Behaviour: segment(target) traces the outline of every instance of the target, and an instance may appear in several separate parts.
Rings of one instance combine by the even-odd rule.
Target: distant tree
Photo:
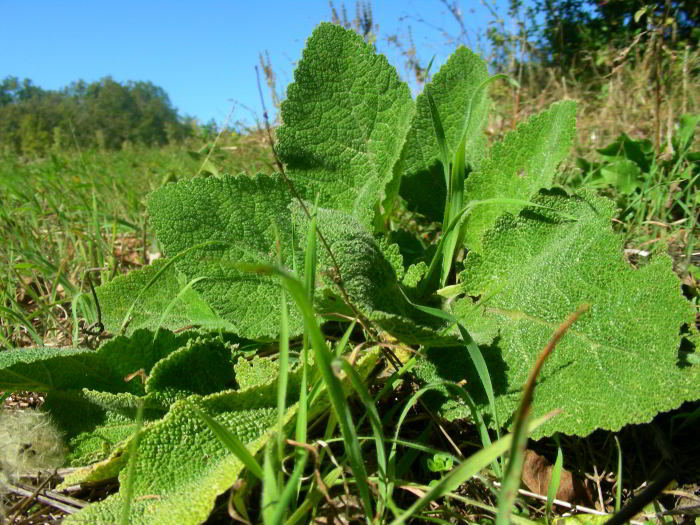
[[[590,28],[593,22],[590,10],[586,8],[589,2],[585,0],[538,0],[537,5],[538,11],[544,15],[544,24],[541,31],[542,39],[541,51],[547,61],[562,68],[566,68],[573,64],[576,57],[582,50],[589,50],[595,45],[590,34]]]
[[[21,81],[16,77],[11,76],[7,76],[0,85],[0,107],[15,102],[28,100],[42,96],[44,92],[38,87],[33,85],[32,81],[26,78]]]
[[[14,93],[17,88],[18,82],[18,78],[9,76],[4,79],[0,85],[0,107],[6,106],[11,103],[15,100]]]
[[[162,145],[168,143],[168,129],[171,129],[170,134],[174,134],[174,128],[178,123],[177,113],[172,106],[169,97],[164,89],[149,82],[130,82],[128,86],[139,122],[135,125],[135,137],[138,142],[150,145]]]
[[[595,2],[596,11],[600,19],[610,22],[602,28],[611,40],[621,43],[628,41],[641,31],[666,19],[672,19],[674,24],[667,24],[664,37],[669,41],[673,40],[691,45],[696,47],[700,39],[700,2],[692,0],[608,0]]]

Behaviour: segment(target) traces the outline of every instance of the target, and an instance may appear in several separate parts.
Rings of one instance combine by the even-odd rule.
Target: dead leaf
[[[526,450],[523,471],[522,480],[529,490],[543,496],[547,496],[548,488],[552,475],[553,465],[544,457],[531,450]],[[581,479],[574,477],[570,471],[562,468],[559,487],[555,498],[573,504],[579,504],[591,507],[593,504],[592,495],[589,489]]]

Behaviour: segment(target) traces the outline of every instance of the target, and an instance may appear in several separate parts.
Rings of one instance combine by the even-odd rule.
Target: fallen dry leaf
[[[544,457],[531,450],[526,450],[522,478],[523,483],[527,486],[530,491],[546,496],[552,475],[553,465]],[[555,498],[573,504],[579,504],[591,507],[593,503],[592,495],[589,489],[581,479],[574,477],[570,471],[562,468],[559,487]]]

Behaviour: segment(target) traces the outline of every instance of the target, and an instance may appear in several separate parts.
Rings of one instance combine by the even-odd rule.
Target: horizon
[[[139,81],[150,82],[164,89],[180,117],[195,117],[200,125],[214,121],[221,127],[231,112],[228,126],[253,125],[263,117],[255,67],[260,69],[259,56],[267,53],[276,76],[278,95],[292,82],[293,69],[312,30],[321,22],[331,20],[331,10],[327,0],[306,0],[296,3],[272,0],[264,6],[233,5],[214,0],[196,9],[182,1],[166,3],[160,0],[142,4],[129,0],[117,6],[97,4],[87,6],[75,0],[55,4],[50,2],[10,3],[4,5],[6,14],[0,22],[0,41],[5,49],[16,48],[16,52],[0,57],[1,77],[29,78],[36,87],[53,91],[62,89],[79,80],[92,83],[109,76],[118,82]],[[425,3],[379,0],[372,3],[373,23],[379,26],[376,47],[397,70],[402,79],[407,80],[400,53],[387,42],[388,37],[395,34],[407,45],[409,27],[422,64],[435,55],[433,73],[448,58],[455,46],[445,35],[460,36],[460,26],[444,4],[438,1]],[[463,13],[466,31],[461,40],[483,56],[486,47],[485,31],[493,17],[481,4]],[[274,120],[276,114],[262,69],[260,82],[270,119]],[[497,0],[498,15],[506,17],[504,0]],[[355,19],[355,5],[346,5],[349,20]],[[334,6],[340,15],[343,2],[334,2]],[[23,21],[32,21],[31,33]],[[37,4],[42,16],[36,17]],[[408,82],[415,94],[415,83]]]

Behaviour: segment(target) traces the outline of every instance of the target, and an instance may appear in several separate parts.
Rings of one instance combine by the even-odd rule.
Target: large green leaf
[[[471,298],[459,300],[455,311],[482,347],[497,398],[500,420],[509,423],[532,365],[558,325],[581,304],[590,303],[592,309],[571,327],[541,371],[535,396],[535,415],[540,415],[556,408],[565,411],[535,433],[535,438],[560,432],[585,436],[596,429],[618,430],[625,424],[648,422],[657,412],[669,410],[700,396],[700,367],[691,364],[687,354],[679,349],[682,324],[693,325],[693,307],[681,295],[680,282],[672,271],[670,258],[663,254],[655,256],[649,264],[634,270],[622,259],[622,239],[612,231],[613,202],[585,193],[570,198],[560,192],[542,192],[534,202],[577,217],[578,221],[567,220],[552,211],[528,207],[516,217],[506,214],[484,238],[483,254],[469,253],[462,276],[466,294],[482,298],[476,306]],[[462,357],[452,351],[432,351],[424,370],[424,379],[443,377],[478,384],[478,377]],[[444,412],[450,418],[467,416],[467,410],[454,404]],[[485,402],[479,390],[473,396]]]
[[[474,167],[479,166],[486,150],[486,138],[483,132],[487,119],[488,99],[486,89],[478,89],[488,77],[486,62],[465,47],[457,49],[425,88],[430,91],[437,107],[444,130],[449,153],[453,156],[466,130],[465,158]],[[437,222],[442,221],[446,196],[446,188],[442,165],[439,160],[439,150],[428,101],[425,91],[416,98],[416,109],[401,157],[402,175],[400,193],[410,207]],[[471,106],[471,118],[467,118]]]
[[[201,277],[206,278],[193,286],[218,315],[233,325],[235,333],[250,338],[276,338],[279,327],[279,308],[280,286],[276,279],[241,271],[234,267],[235,263],[277,262],[275,224],[278,230],[284,265],[294,267],[292,246],[304,232],[296,232],[296,240],[292,231],[288,207],[291,197],[286,186],[279,175],[267,176],[259,175],[251,178],[246,176],[198,178],[164,186],[150,195],[148,204],[150,220],[167,255],[172,257],[191,248],[175,262],[178,268],[189,280]],[[290,301],[290,333],[297,336],[303,329],[301,317]],[[303,253],[296,249],[296,266],[303,266]],[[191,249],[204,243],[210,244]]]
[[[241,440],[252,454],[258,453],[270,438],[277,422],[276,407],[277,383],[274,379],[243,391],[227,391],[204,397],[194,396],[175,402],[170,411],[162,420],[148,426],[143,431],[135,460],[134,497],[128,523],[139,524],[196,524],[205,521],[213,508],[216,497],[231,487],[243,469],[243,465],[216,437],[210,429],[192,410],[193,404],[224,425]],[[65,519],[65,523],[117,523],[124,504],[125,468],[120,475],[120,492],[88,507]],[[359,374],[365,378],[376,364],[379,354],[376,350],[364,353],[356,365]],[[125,466],[129,451],[123,446],[111,459],[98,467],[104,471]],[[300,373],[290,375],[288,395],[291,402],[298,398]],[[328,407],[328,400],[324,397],[310,408],[309,417],[315,417]],[[297,406],[293,405],[286,412],[285,423],[291,422],[296,413]],[[350,389],[348,378],[344,377],[343,381],[346,392]]]
[[[190,279],[206,277],[195,284],[195,288],[220,316],[232,324],[239,335],[253,339],[277,337],[279,328],[279,282],[273,277],[252,274],[241,271],[234,265],[244,262],[276,262],[276,239],[272,224],[277,225],[284,264],[292,268],[294,256],[298,267],[302,267],[303,255],[302,242],[305,238],[308,220],[300,205],[286,192],[286,186],[279,175],[267,176],[259,175],[253,178],[243,176],[189,180],[165,186],[152,194],[149,203],[149,211],[153,225],[167,254],[172,256],[205,242],[216,243],[189,250],[177,259],[178,268]],[[406,301],[401,292],[394,266],[399,266],[400,253],[388,247],[384,249],[357,219],[342,210],[318,209],[318,225],[338,263],[344,287],[352,303],[366,316],[376,321],[385,329],[410,342],[427,342],[441,339],[436,331],[442,323],[421,313]],[[317,292],[320,310],[329,312],[348,311],[336,284],[335,267],[325,249],[319,249],[319,281]],[[303,325],[295,304],[289,303],[289,331],[292,336],[302,333]]]
[[[68,450],[66,461],[67,465],[81,467],[94,463],[107,457],[136,431],[135,411],[128,415],[124,410],[108,409],[98,405],[90,397],[98,392],[62,391],[55,391],[48,394],[42,409],[50,413],[52,419],[62,431]],[[166,411],[160,411],[159,418],[164,415]],[[111,471],[112,478],[119,471]]]
[[[156,329],[160,327],[175,330],[191,325],[214,329],[220,328],[231,329],[230,324],[216,315],[209,306],[192,288],[188,287],[183,275],[177,272],[175,265],[166,259],[158,259],[150,265],[118,277],[96,289],[103,316],[102,320],[108,332],[117,333],[121,331],[123,320],[128,320],[124,332],[128,335],[141,328]]]
[[[254,454],[263,446],[276,422],[276,412],[273,395],[262,396],[260,391],[250,390],[245,393],[232,392],[216,394],[204,400],[194,397],[176,402],[162,421],[144,429],[138,448],[134,476],[134,498],[128,523],[138,524],[175,523],[199,523],[204,522],[212,509],[216,496],[228,489],[241,472],[243,464],[225,448],[208,427],[193,411],[191,404],[195,404],[229,428]],[[86,508],[66,519],[65,523],[117,523],[124,504],[123,488],[120,492]],[[122,469],[119,482],[123,487],[127,470]],[[119,458],[120,465],[125,465],[125,461]]]
[[[162,329],[155,338],[153,332],[139,329],[129,337],[118,337],[103,344],[98,350],[80,349],[21,349],[0,353],[0,388],[7,390],[38,390],[48,393],[43,409],[50,412],[66,439],[69,451],[67,462],[73,465],[84,465],[104,458],[133,433],[135,426],[136,407],[144,402],[146,422],[161,418],[174,400],[193,394],[208,394],[234,386],[234,380],[231,344],[214,335],[196,337],[191,332],[176,336],[171,332]]]
[[[152,331],[139,330],[130,337],[117,337],[104,343],[98,350],[45,348],[19,349],[0,352],[0,389],[13,391],[24,390],[47,392],[57,390],[67,390],[85,388],[114,393],[123,392],[142,394],[144,390],[138,381],[125,382],[124,377],[143,368],[147,375],[155,363],[186,342],[189,335],[176,336],[170,332],[163,331],[154,339]]]
[[[515,131],[507,133],[502,141],[493,145],[488,159],[484,160],[480,168],[469,176],[465,182],[465,201],[499,198],[530,200],[542,188],[550,188],[556,173],[557,165],[567,157],[575,136],[575,116],[576,106],[574,101],[567,100],[555,103],[548,109],[533,116],[525,123],[520,124]],[[511,203],[487,204],[477,207],[468,218],[466,226],[466,243],[472,249],[479,251],[483,234],[492,227],[499,216],[506,212],[517,214],[524,205]]]
[[[49,393],[43,408],[50,412],[66,439],[69,451],[68,461],[75,466],[91,464],[112,454],[121,455],[125,440],[131,437],[136,427],[136,415],[139,405],[144,407],[144,419],[148,424],[161,419],[176,400],[185,398],[193,394],[204,395],[211,394],[234,386],[234,373],[232,357],[236,347],[216,334],[200,335],[191,333],[177,338],[174,345],[183,345],[157,361],[150,370],[125,377],[137,386],[136,392],[112,392],[87,388],[68,390],[54,390]],[[101,480],[106,475],[115,476],[114,468],[90,468],[80,477],[72,479],[72,483]],[[275,376],[268,374],[267,380]],[[144,332],[152,338],[152,333]]]
[[[326,22],[317,27],[308,41],[281,109],[283,124],[277,131],[279,155],[287,165],[289,175],[307,200],[313,201],[316,193],[320,194],[319,206],[347,211],[369,228],[373,218],[375,206],[393,175],[393,168],[400,154],[415,106],[408,87],[400,80],[394,68],[356,33]]]

